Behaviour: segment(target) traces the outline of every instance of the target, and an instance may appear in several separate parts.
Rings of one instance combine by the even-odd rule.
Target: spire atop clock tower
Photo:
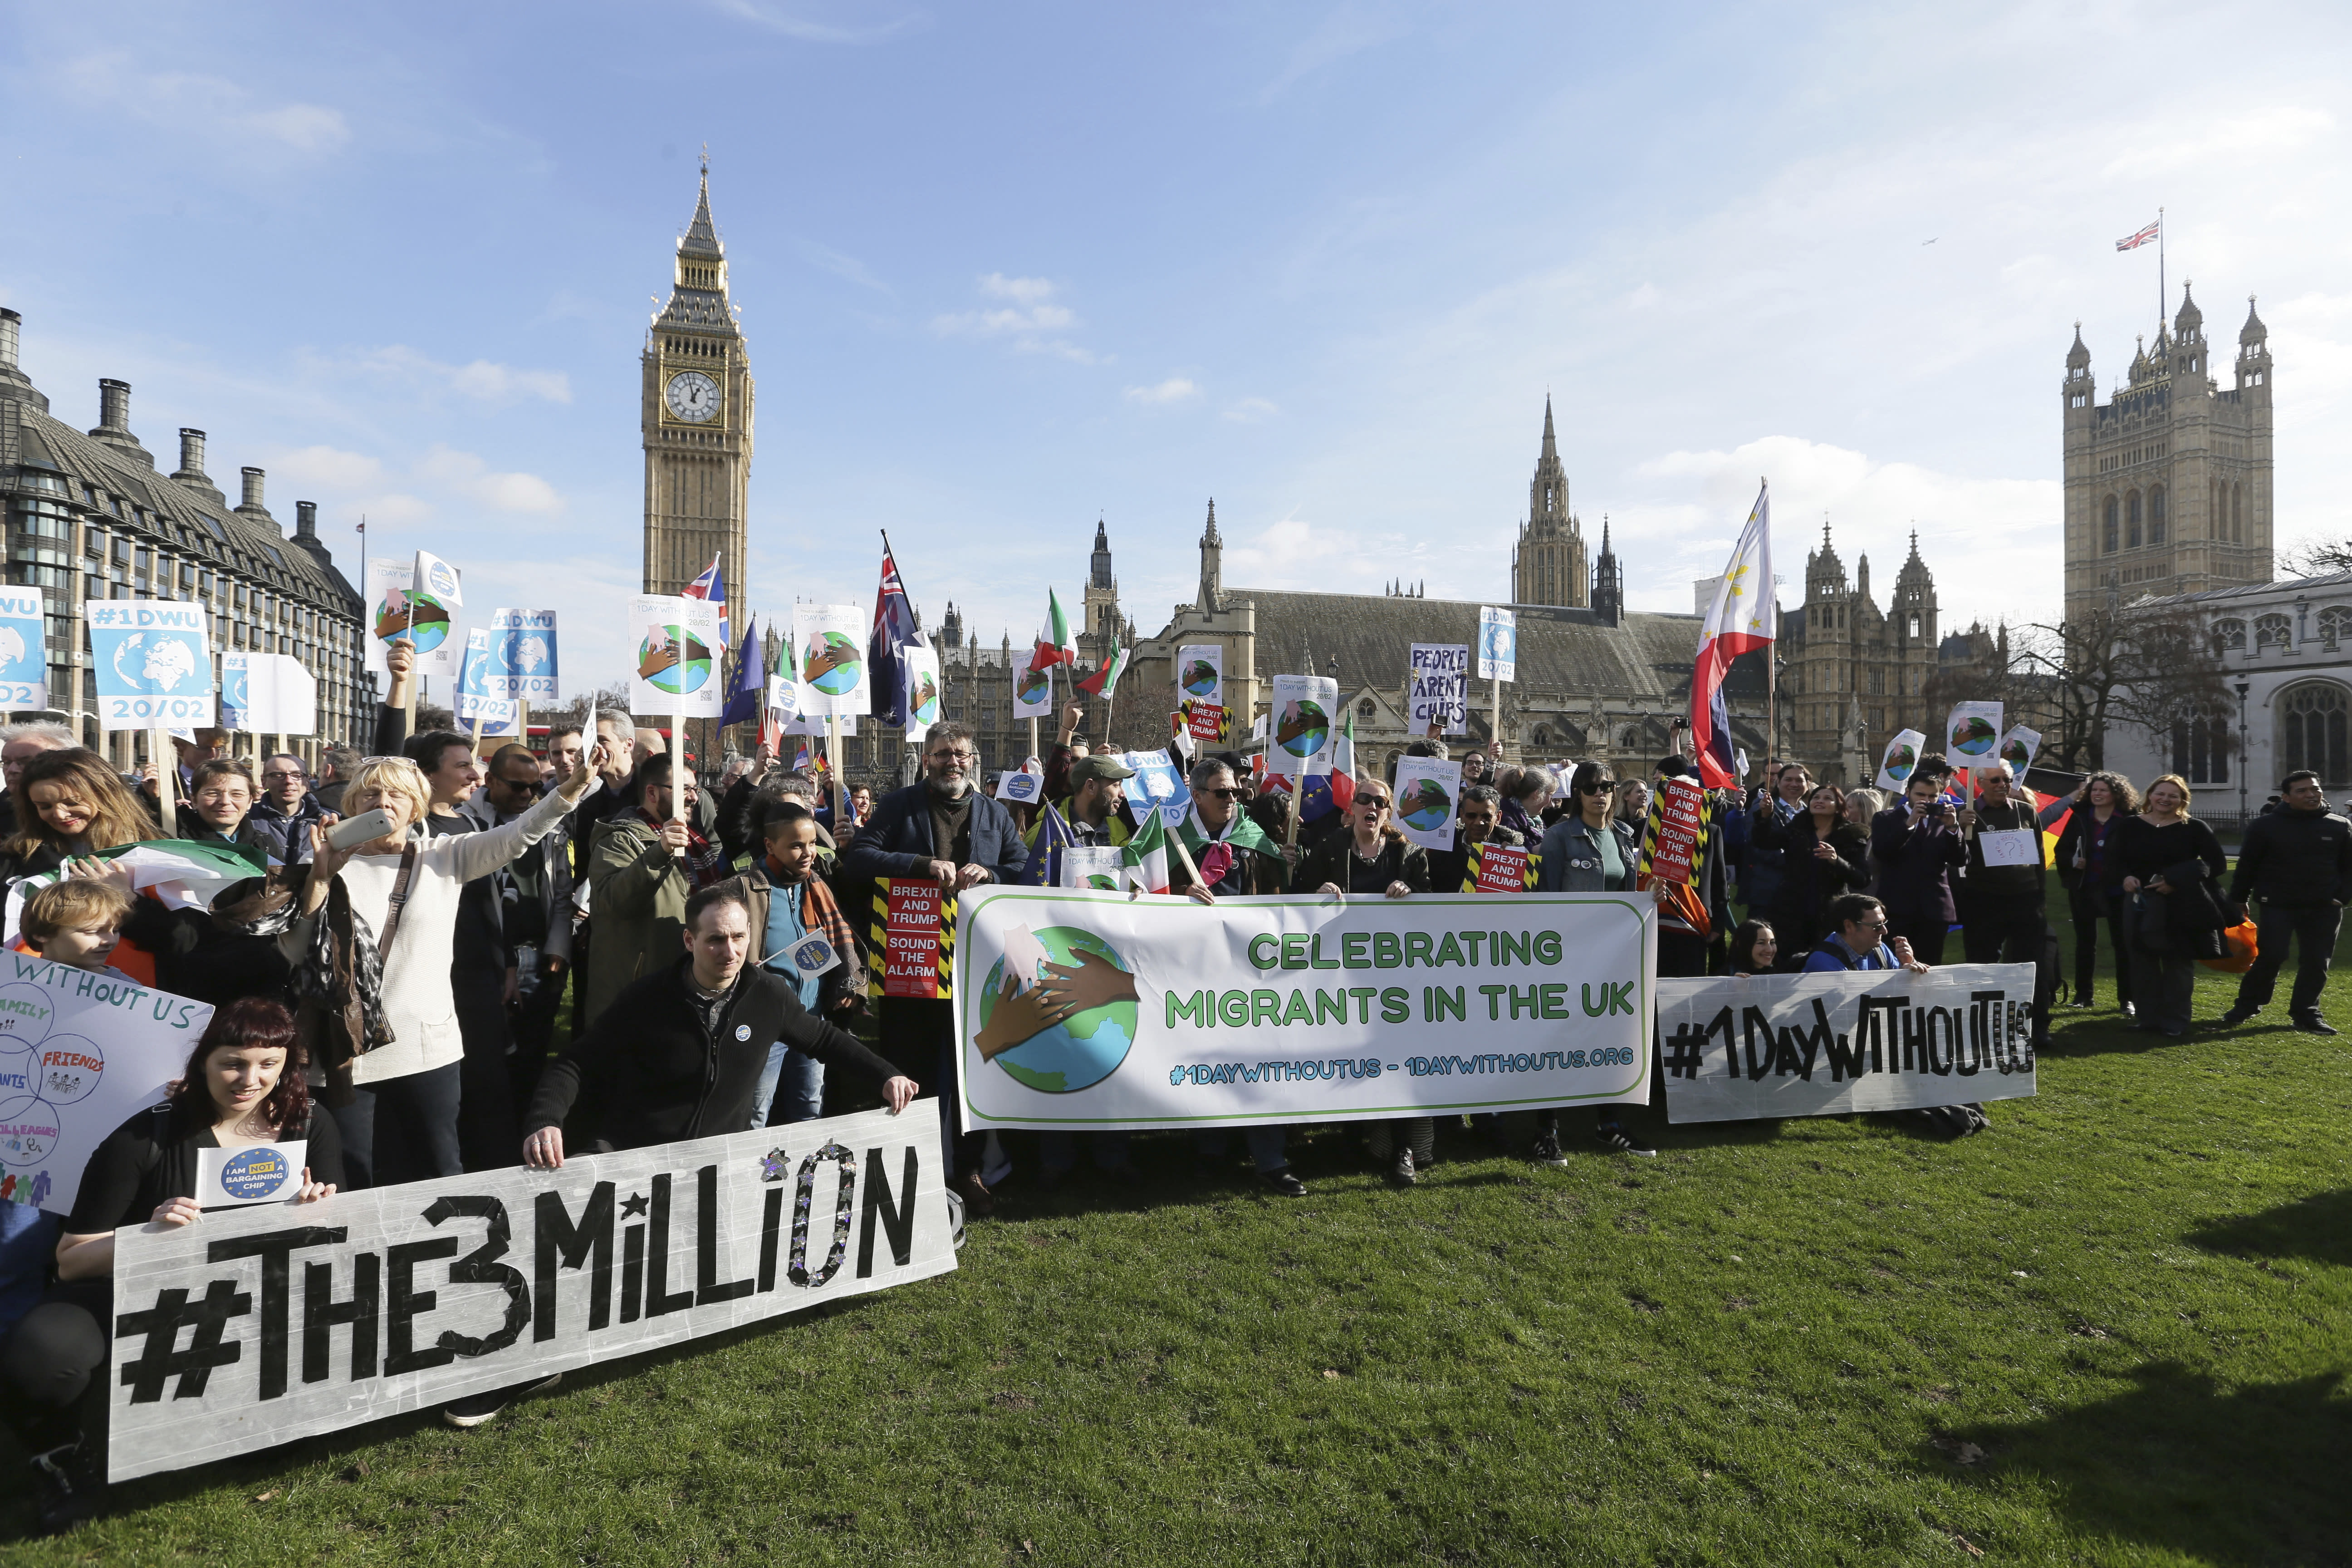
[[[672,294],[650,324],[642,361],[642,432],[646,457],[643,583],[646,593],[677,595],[719,557],[736,624],[743,624],[748,609],[748,472],[752,452],[753,382],[748,367],[748,349],[729,295],[726,252],[711,212],[707,152],[694,216],[675,246]]]

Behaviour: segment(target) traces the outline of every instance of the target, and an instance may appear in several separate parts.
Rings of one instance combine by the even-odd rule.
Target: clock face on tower
[[[681,421],[693,424],[706,423],[717,416],[719,406],[719,389],[712,378],[699,371],[685,371],[673,375],[667,384],[666,404],[672,416]]]

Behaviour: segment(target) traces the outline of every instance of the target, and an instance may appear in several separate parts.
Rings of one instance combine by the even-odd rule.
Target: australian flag
[[[929,647],[905,588],[886,536],[868,656],[874,720],[877,723],[904,728],[907,721],[907,667],[899,653],[902,648]]]
[[[762,721],[766,690],[763,646],[758,637],[755,616],[747,621],[746,631],[735,662],[735,679],[720,720],[721,727],[740,723]]]
[[[1060,884],[1063,852],[1076,842],[1065,819],[1055,806],[1049,804],[1045,808],[1028,859],[1017,879],[1020,885],[1051,887]]]

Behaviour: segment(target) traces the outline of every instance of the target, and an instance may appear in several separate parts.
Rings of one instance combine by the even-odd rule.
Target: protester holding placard
[[[2227,864],[2211,827],[2189,815],[2190,793],[2186,780],[2168,773],[2150,784],[2141,815],[2125,819],[2121,853],[2126,904],[2126,938],[2134,946],[2133,994],[2139,1029],[2180,1038],[2189,1026],[2197,960],[2221,956],[2221,932],[2233,921],[2224,911],[2218,889]]]
[[[65,860],[158,837],[154,816],[124,787],[114,769],[94,751],[74,747],[40,753],[27,762],[18,782],[22,805],[16,834],[0,849],[0,876],[10,880],[56,870]]]
[[[1781,885],[1787,873],[1783,850],[1776,845],[1767,847],[1769,825],[1784,826],[1804,813],[1804,802],[1811,785],[1809,772],[1801,763],[1783,763],[1771,773],[1769,793],[1749,809],[1747,858],[1739,871],[1740,887],[1749,909],[1770,909],[1781,905]]]
[[[198,1152],[297,1143],[305,1170],[295,1200],[306,1204],[331,1195],[343,1178],[341,1153],[334,1121],[313,1108],[292,1016],[276,1001],[248,998],[215,1012],[164,1102],[133,1115],[104,1141],[89,1160],[55,1255],[58,1282],[0,1346],[0,1371],[31,1413],[17,1432],[30,1451],[43,1525],[51,1531],[92,1515],[102,1506],[109,1351],[113,1325],[111,1279],[117,1228],[145,1224],[174,1227],[198,1221]]]
[[[474,886],[485,889],[483,911],[490,921],[489,946],[508,965],[502,996],[506,1039],[512,1043],[501,1059],[478,1059],[469,1036],[462,1143],[472,1169],[508,1163],[504,1148],[492,1152],[492,1142],[510,1142],[512,1110],[527,1100],[551,1050],[556,1012],[572,961],[574,879],[570,868],[568,816],[557,828],[497,872]],[[510,743],[490,757],[486,783],[459,811],[485,830],[516,820],[545,793],[539,763],[527,748]],[[483,1115],[474,1110],[475,1086],[487,1080]]]
[[[588,977],[588,1016],[591,1023],[631,982],[667,966],[683,931],[683,910],[689,894],[721,881],[729,871],[723,851],[680,816],[674,787],[684,789],[684,812],[690,816],[700,791],[690,769],[675,787],[670,753],[659,751],[639,763],[635,774],[640,800],[634,812],[599,824],[590,856],[591,901],[597,925],[597,962]]]
[[[1028,858],[1008,809],[971,786],[980,756],[973,730],[961,722],[941,721],[925,731],[924,780],[885,795],[841,859],[845,881],[887,900],[895,885],[926,881],[940,891],[925,911],[933,973],[929,995],[892,994],[887,975],[877,1006],[877,1047],[902,1073],[928,1085],[939,1097],[951,1184],[974,1216],[992,1213],[995,1203],[978,1169],[984,1133],[958,1136],[957,1098],[949,1091],[955,1080],[954,1020],[938,951],[945,931],[949,897],[958,890],[988,884],[1014,884]]]
[[[2122,922],[2127,897],[2121,887],[2125,873],[2121,853],[2124,819],[2139,812],[2139,800],[2134,786],[2122,774],[2102,771],[2090,775],[2071,799],[2073,808],[2053,848],[2059,881],[2067,889],[2074,936],[2075,970],[2071,1005],[2084,1010],[2094,1005],[2097,935],[2102,921],[2107,929],[2118,1004],[2127,1017],[2135,1013],[2130,980],[2132,957]]]
[[[1906,939],[1919,960],[1930,965],[1941,963],[1947,934],[1957,915],[1948,876],[1950,868],[1965,863],[1967,850],[1957,824],[1957,807],[1939,799],[1942,777],[1922,763],[1907,784],[1904,800],[1878,816],[1872,826],[1871,849],[1879,868],[1878,888],[1893,932]]]
[[[1348,831],[1332,835],[1305,858],[1293,879],[1291,891],[1326,895],[1376,894],[1394,899],[1431,890],[1426,852],[1408,843],[1389,821],[1392,805],[1387,785],[1377,779],[1360,777],[1355,780],[1355,798],[1346,816]]]
[[[1868,838],[1844,818],[1844,794],[1834,784],[1821,784],[1805,795],[1803,812],[1783,820],[1776,811],[1755,819],[1753,845],[1775,855],[1781,868],[1772,903],[1760,907],[1787,942],[1791,966],[1832,928],[1828,907],[1841,894],[1862,889],[1867,885]]]
[[[745,869],[740,878],[750,896],[753,935],[752,962],[770,969],[793,985],[803,1008],[816,1016],[849,1028],[864,1006],[866,980],[853,930],[823,876],[818,826],[810,807],[799,799],[779,798],[766,807],[761,828],[762,850],[761,863]],[[814,1121],[823,1114],[824,1063],[779,1039],[772,1044],[753,1105],[750,1127]]]
[[[1432,889],[1443,892],[1476,890],[1472,862],[1474,851],[1484,845],[1508,849],[1522,847],[1528,842],[1523,835],[1501,824],[1502,797],[1499,792],[1490,785],[1468,783],[1466,764],[1456,824],[1456,845],[1453,849],[1429,851]]]
[[[2032,1043],[2037,1049],[2048,1044],[2048,1013],[2056,983],[2054,969],[2044,973],[2042,966],[2046,931],[2043,841],[2039,809],[2031,798],[2019,799],[2009,763],[1998,762],[1974,769],[1978,798],[1956,816],[1967,841],[1967,860],[1960,895],[1964,961],[1970,963],[2029,963],[2036,965]]]
[[[555,828],[593,784],[602,751],[583,770],[514,821],[483,832],[412,839],[410,830],[426,816],[431,797],[423,773],[408,759],[382,758],[362,766],[347,789],[345,805],[353,816],[381,808],[391,820],[388,832],[366,843],[341,850],[327,843],[327,827],[313,828],[312,862],[297,918],[279,940],[297,970],[298,994],[328,1004],[315,1058],[337,1090],[347,1073],[352,1100],[334,1108],[355,1186],[461,1173],[457,1123],[463,1041],[449,979],[456,912],[462,886],[506,864]],[[343,1000],[352,1003],[363,1026],[356,1040],[341,1026]],[[379,985],[365,983],[373,968],[356,955],[362,946],[382,953]]]
[[[1605,764],[1588,761],[1578,765],[1570,777],[1568,794],[1575,807],[1573,815],[1564,816],[1546,833],[1541,847],[1538,890],[1548,892],[1631,892],[1635,887],[1639,851],[1633,828],[1613,816],[1617,784]],[[1559,1142],[1556,1108],[1538,1111],[1536,1138],[1529,1158],[1538,1163],[1559,1167],[1568,1164]],[[1655,1152],[1628,1136],[1614,1108],[1603,1105],[1597,1112],[1597,1132],[1605,1147],[1639,1155],[1654,1155]]]

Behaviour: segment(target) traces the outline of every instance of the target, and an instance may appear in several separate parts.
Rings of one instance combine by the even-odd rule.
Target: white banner
[[[1330,773],[1337,731],[1338,697],[1337,681],[1326,677],[1276,675],[1272,680],[1271,737],[1266,752],[1266,772],[1292,775],[1319,775]]]
[[[961,1090],[970,1126],[1131,1128],[1317,1121],[1647,1100],[1655,904],[1645,896],[1528,894],[1506,900],[1469,894],[1404,898],[1222,898],[1211,910],[1177,898],[986,887],[960,896],[954,974]]]
[[[637,595],[631,598],[629,629],[640,638],[631,685],[631,710],[635,714],[716,719],[723,712],[724,698],[719,671],[719,606],[704,600],[666,595]]]
[[[509,608],[494,609],[488,628],[494,658],[488,672],[488,695],[544,706],[555,704],[559,683],[558,611]]]
[[[187,1056],[215,1011],[211,1005],[143,987],[128,979],[55,963],[30,952],[0,952],[0,1201],[29,1204],[59,1215],[69,1214],[87,1161],[101,1142],[136,1111],[163,1100],[167,1085],[184,1072]]]
[[[102,731],[211,727],[215,721],[214,671],[209,650],[210,612],[202,604],[163,600],[94,600],[84,602],[99,721]]]
[[[1907,787],[1908,781],[1916,765],[1926,738],[1923,732],[1906,728],[1887,742],[1876,778],[1876,788],[1900,792]],[[1777,789],[1777,780],[1765,780],[1767,789]]]
[[[2031,1010],[2036,975],[2032,964],[1959,964],[1917,973],[1906,971],[1846,972],[1658,982],[1658,1023],[1670,1121],[1679,1122],[1870,1112],[2032,1096],[2036,1090]]]
[[[1407,686],[1409,734],[1417,737],[1466,732],[1469,651],[1467,645],[1432,645],[1416,643],[1410,645],[1410,668]]]
[[[1054,665],[1040,668],[1019,668],[1013,673],[1013,718],[1051,717],[1054,710]]]
[[[2003,705],[1997,701],[1966,701],[1954,704],[1948,720],[1946,752],[1948,761],[1955,770],[1985,765],[1995,760],[1997,744],[2003,731]]]
[[[1425,757],[1402,756],[1397,760],[1393,791],[1392,820],[1406,840],[1425,849],[1450,850],[1454,847],[1458,805],[1461,794],[1461,763]]]
[[[453,714],[462,727],[479,720],[481,735],[515,735],[519,710],[516,700],[493,694],[499,655],[495,633],[485,627],[468,629]]]
[[[1223,704],[1223,647],[1220,645],[1191,645],[1179,647],[1177,662],[1177,685],[1179,699],[1220,705]]]
[[[280,654],[227,652],[223,654],[219,724],[222,729],[267,735],[310,735],[316,732],[316,681],[295,657]]]
[[[2021,784],[2025,775],[2039,750],[2042,738],[2041,732],[2021,724],[2012,726],[2002,738],[1999,749],[2000,759],[2010,763],[2016,780]]]
[[[1480,609],[1480,634],[1477,673],[1480,679],[1516,682],[1516,615],[1512,609],[1482,605]]]
[[[907,728],[908,744],[919,743],[924,731],[941,718],[941,685],[938,653],[929,647],[908,645],[898,651],[905,668]]]
[[[515,1168],[339,1194],[313,1205],[270,1205],[205,1216],[184,1227],[128,1226],[117,1231],[108,1478],[116,1481],[257,1450],[946,1272],[956,1268],[940,1170],[936,1101],[924,1100],[897,1118],[880,1110],[570,1161],[558,1172]]]
[[[0,588],[0,710],[46,709],[48,705],[45,611],[42,592],[37,588]]]
[[[864,715],[870,711],[870,673],[866,659],[866,615],[857,605],[796,605],[793,631],[798,677],[797,708],[801,717]]]

